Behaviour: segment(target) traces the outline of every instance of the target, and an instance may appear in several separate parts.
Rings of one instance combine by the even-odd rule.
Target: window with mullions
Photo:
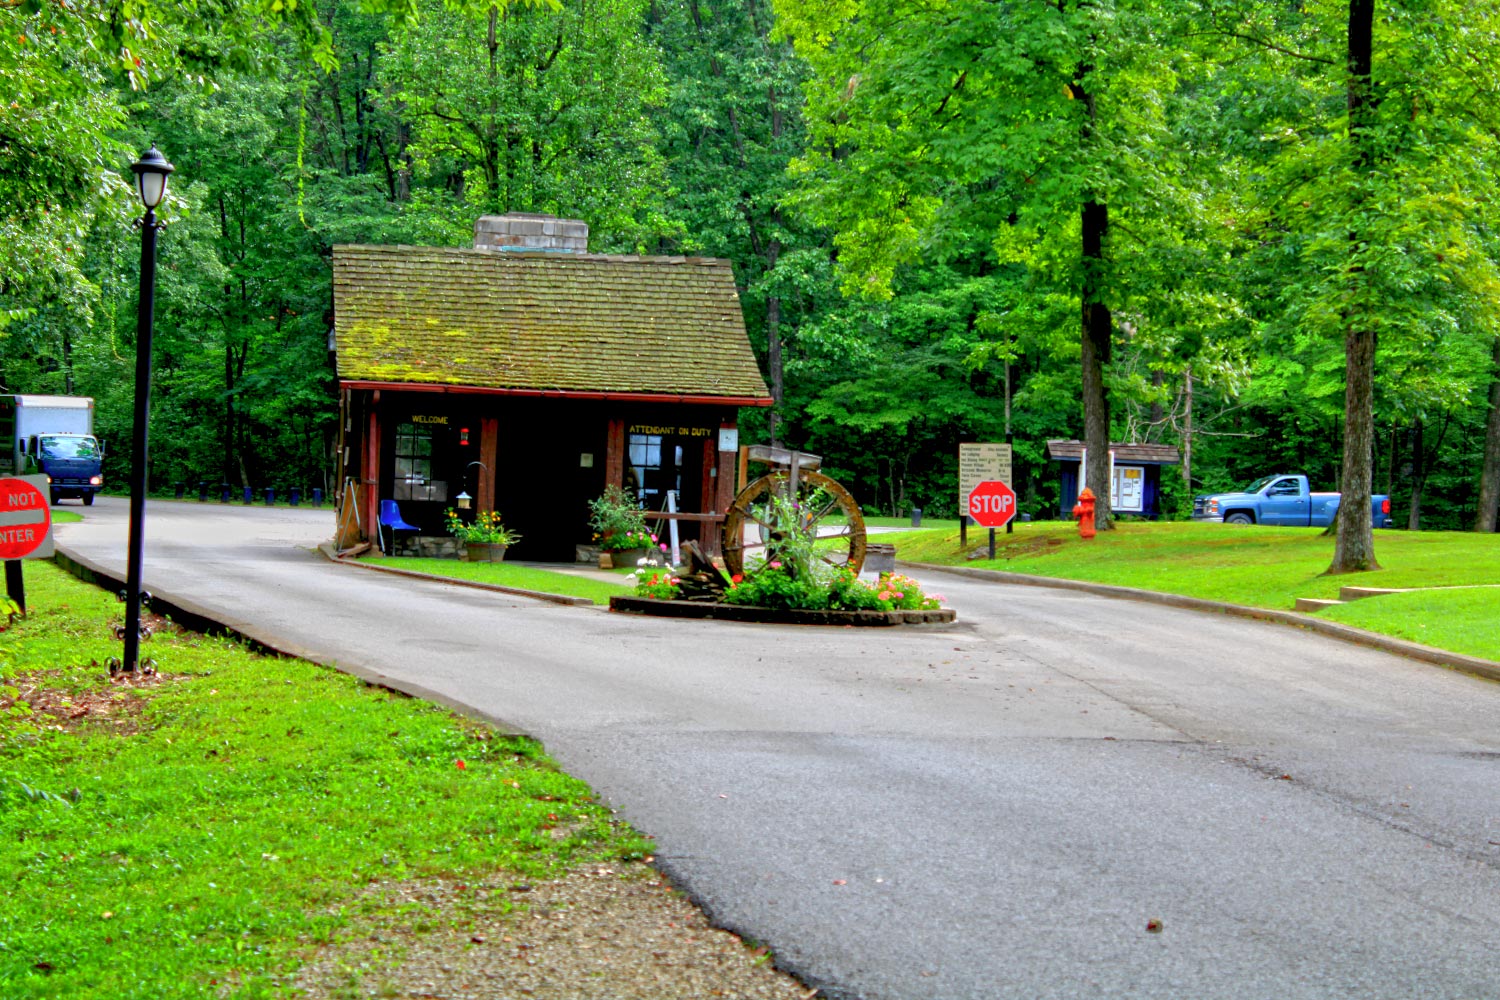
[[[394,500],[431,501],[447,501],[446,482],[432,480],[433,434],[429,427],[412,423],[403,423],[396,426],[393,495]]]
[[[648,509],[665,509],[664,491],[681,489],[680,473],[683,457],[681,445],[663,444],[663,437],[658,434],[629,434],[628,455],[628,469],[630,480],[626,485]]]

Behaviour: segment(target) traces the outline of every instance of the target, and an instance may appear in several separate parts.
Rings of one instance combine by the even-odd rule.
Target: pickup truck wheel
[[[1236,512],[1225,517],[1225,523],[1229,524],[1244,525],[1250,525],[1255,523],[1251,515],[1241,512]]]
[[[91,493],[86,493],[81,497],[83,505],[88,506],[92,506],[94,502],[95,494]]]
[[[55,490],[49,490],[49,500],[51,506],[57,506],[60,500],[59,493]]]

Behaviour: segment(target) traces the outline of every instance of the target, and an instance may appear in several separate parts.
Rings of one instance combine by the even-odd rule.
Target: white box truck
[[[94,402],[90,397],[0,395],[0,476],[43,474],[47,476],[51,503],[55,505],[63,498],[77,498],[89,506],[103,485],[102,467],[103,449],[93,434]]]

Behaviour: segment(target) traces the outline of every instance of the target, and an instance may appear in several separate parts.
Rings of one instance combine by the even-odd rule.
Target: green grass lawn
[[[51,519],[53,523],[76,523],[84,520],[82,514],[78,512],[63,510],[53,507],[51,510]]]
[[[1444,591],[1422,591],[1369,598],[1325,610],[1319,617],[1478,657],[1500,660],[1500,588],[1464,588]]]
[[[1336,598],[1344,585],[1399,588],[1500,584],[1500,534],[1376,531],[1376,554],[1382,570],[1334,577],[1323,575],[1332,558],[1334,540],[1310,529],[1229,526],[1220,524],[1122,522],[1117,529],[1085,542],[1072,522],[1034,522],[1017,525],[1014,534],[997,533],[997,558],[969,560],[965,554],[987,554],[987,530],[971,528],[967,552],[960,550],[958,529],[935,529],[891,535],[901,560],[971,566],[1133,587],[1268,608],[1291,609],[1297,597]],[[1405,610],[1383,597],[1360,602],[1359,610],[1338,609],[1339,618],[1375,631],[1404,636],[1413,625]],[[1444,638],[1421,640],[1448,649],[1488,649],[1475,654],[1500,658],[1494,632],[1457,618],[1440,629],[1431,621],[1424,630]],[[1469,597],[1478,622],[1487,600],[1495,616],[1500,618],[1500,591],[1474,591]]]
[[[123,608],[112,596],[75,580],[49,562],[32,561],[24,569],[31,614],[0,634],[0,923],[0,997],[21,998],[256,998],[282,995],[286,975],[312,947],[350,932],[370,905],[367,889],[378,882],[434,876],[476,877],[499,869],[534,878],[577,864],[644,854],[648,842],[616,824],[582,783],[558,771],[533,741],[497,735],[447,712],[305,662],[252,655],[228,641],[162,631],[141,649],[159,662],[161,677],[132,684],[112,683],[102,663],[120,650],[109,629]]]
[[[618,570],[619,584],[613,584],[592,578],[506,563],[469,563],[453,559],[390,557],[366,557],[362,562],[442,576],[568,596],[587,598],[597,604],[607,604],[610,596],[630,592],[634,582],[625,575],[629,570]]]

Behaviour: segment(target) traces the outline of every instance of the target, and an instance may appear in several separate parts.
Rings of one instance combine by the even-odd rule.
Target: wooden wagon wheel
[[[822,561],[836,567],[847,567],[857,574],[861,571],[866,553],[866,532],[863,516],[852,495],[836,481],[817,472],[803,471],[798,476],[796,501],[804,530],[816,533],[817,552]],[[745,572],[747,561],[758,555],[764,556],[775,527],[767,522],[767,507],[773,496],[786,494],[789,478],[787,472],[775,472],[756,479],[737,495],[726,514],[722,550],[726,568],[731,575]]]

